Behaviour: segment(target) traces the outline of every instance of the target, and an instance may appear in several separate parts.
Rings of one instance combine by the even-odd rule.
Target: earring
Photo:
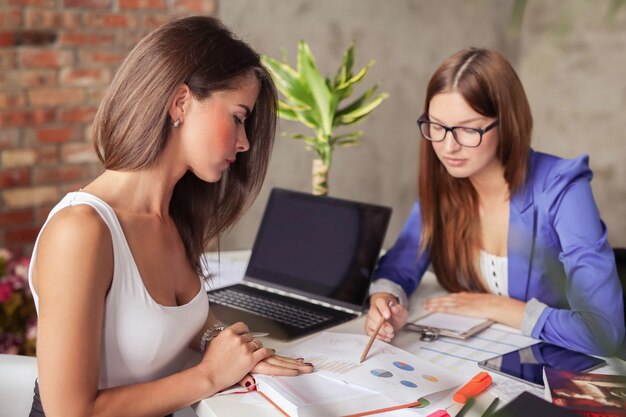
[[[182,122],[180,119],[178,119],[172,123],[172,125],[174,128],[178,128]]]

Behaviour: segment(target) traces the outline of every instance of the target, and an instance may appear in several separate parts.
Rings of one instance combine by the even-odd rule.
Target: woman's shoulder
[[[591,181],[593,175],[589,165],[589,157],[586,153],[574,158],[568,159],[545,153],[532,151],[530,159],[530,171],[529,179],[535,183],[535,185],[540,185],[541,191],[558,190],[563,189],[573,182],[581,180],[587,182]]]
[[[109,228],[96,209],[89,205],[82,204],[78,205],[68,206],[57,210],[48,221],[42,231],[40,245],[50,242],[66,242],[66,246],[69,242],[95,243],[105,239],[111,240]]]

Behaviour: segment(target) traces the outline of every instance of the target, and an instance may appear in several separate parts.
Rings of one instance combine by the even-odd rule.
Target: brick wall
[[[28,256],[38,232],[49,211],[65,193],[78,189],[100,173],[101,168],[90,143],[90,125],[104,91],[122,60],[138,40],[151,30],[176,16],[215,13],[216,0],[0,0],[0,245],[21,250]]]

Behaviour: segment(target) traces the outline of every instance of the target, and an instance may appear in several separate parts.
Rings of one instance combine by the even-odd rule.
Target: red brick
[[[17,210],[1,213],[0,214],[0,227],[12,226],[30,224],[34,221],[34,214],[32,209],[27,209],[23,210]]]
[[[36,138],[38,142],[45,143],[64,143],[73,140],[77,140],[77,135],[76,130],[69,127],[63,127],[61,128],[52,128],[40,129],[36,131]]]
[[[36,45],[40,46],[45,45],[50,45],[56,42],[57,38],[57,34],[56,31],[50,30],[17,30],[13,32],[0,32],[0,46],[17,46]]]
[[[165,9],[166,5],[165,0],[119,0],[119,7],[122,9]]]
[[[70,66],[73,62],[73,56],[71,51],[40,49],[34,49],[23,49],[20,51],[19,58],[20,64],[25,67],[44,68],[58,68],[64,66]]]
[[[57,82],[57,76],[56,71],[51,69],[37,70],[25,70],[0,71],[0,86],[4,85],[16,87],[25,87],[29,88],[43,86],[54,86]]]
[[[66,29],[64,30],[79,28],[82,26],[82,20],[79,12],[71,11],[64,11],[60,12],[56,11],[35,9],[28,9],[25,13],[25,28]]]
[[[0,47],[6,47],[13,46],[16,44],[15,33],[16,32],[0,32]]]
[[[55,145],[50,145],[52,146],[39,147],[35,149],[36,157],[36,165],[50,165],[58,163],[59,160],[58,155],[58,147]]]
[[[89,143],[74,143],[70,144],[62,145],[61,153],[62,161],[66,163],[86,163],[97,162],[98,159],[92,145]]]
[[[60,36],[60,45],[79,46],[112,46],[116,40],[112,34],[105,34],[76,31],[67,31]]]
[[[94,8],[101,9],[110,8],[112,5],[112,0],[63,0],[64,7],[90,8]]]
[[[24,186],[30,184],[30,170],[26,167],[14,169],[4,170],[0,170],[0,188],[5,188],[17,186]]]
[[[9,126],[39,125],[49,123],[55,120],[56,114],[55,110],[25,110],[23,111],[0,111],[0,127]]]
[[[31,105],[39,107],[50,107],[62,105],[77,105],[84,101],[85,97],[85,91],[80,88],[43,88],[39,89],[33,89],[28,92]]]
[[[128,52],[101,51],[87,51],[83,50],[79,52],[79,61],[83,63],[94,64],[103,64],[107,65],[116,64],[121,64]]]
[[[20,142],[21,134],[21,129],[17,128],[2,128],[0,131],[0,150],[5,149],[9,149],[16,148]]]
[[[108,13],[89,13],[86,17],[86,27],[103,28],[126,28],[136,26],[135,19],[126,14]]]
[[[66,110],[61,112],[61,121],[64,123],[74,124],[77,123],[90,123],[93,119],[98,108],[92,107],[87,108],[78,108]]]
[[[214,14],[216,10],[216,6],[214,1],[210,0],[176,0],[175,2],[174,9],[177,11],[181,11],[181,10],[198,13],[207,14]]]
[[[55,6],[56,0],[5,0],[9,5],[20,6],[40,6],[51,7]]]
[[[66,68],[61,71],[60,78],[61,84],[77,86],[84,86],[107,85],[111,79],[111,74],[109,70],[105,68]]]
[[[7,230],[5,234],[5,240],[8,245],[22,243],[34,243],[38,235],[40,230],[40,226],[23,226],[13,230]]]
[[[0,92],[0,110],[9,109],[17,109],[25,107],[25,102],[24,93],[20,92]]]
[[[11,10],[0,10],[0,26],[4,29],[14,29],[22,27],[22,13],[20,9],[13,9]]]
[[[10,49],[4,50],[0,49],[0,68],[15,68],[17,64],[16,56],[16,52],[14,50]]]
[[[34,170],[33,182],[36,184],[53,183],[59,183],[73,181],[86,177],[88,172],[86,167],[82,166],[62,165],[64,166],[50,167],[36,167]]]

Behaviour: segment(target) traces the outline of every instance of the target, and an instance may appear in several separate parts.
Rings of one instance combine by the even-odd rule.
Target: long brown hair
[[[497,155],[504,168],[504,175],[511,196],[523,186],[526,174],[532,127],[532,118],[529,105],[519,78],[510,63],[498,51],[470,48],[455,53],[443,62],[432,76],[428,86],[425,101],[425,110],[428,115],[430,101],[435,95],[446,92],[458,92],[473,109],[481,115],[499,120],[498,129],[499,140]],[[419,194],[421,212],[421,250],[428,249],[435,273],[441,285],[449,291],[484,290],[476,270],[476,261],[479,249],[482,245],[481,238],[478,195],[468,178],[452,178],[437,157],[430,142],[423,140],[420,146]]]
[[[189,262],[198,273],[202,272],[200,259],[210,240],[219,235],[234,223],[259,192],[266,172],[273,143],[276,123],[277,95],[271,76],[262,65],[258,54],[215,18],[196,16],[174,20],[153,31],[140,41],[123,62],[100,105],[93,124],[94,145],[99,158],[106,169],[125,171],[144,169],[155,164],[165,147],[172,121],[168,113],[170,103],[179,87],[184,83],[189,87],[195,99],[203,100],[215,92],[236,88],[243,76],[254,74],[259,81],[260,92],[253,111],[246,120],[245,127],[250,146],[249,151],[239,154],[236,161],[217,183],[206,183],[188,171],[175,186],[170,203],[169,210],[183,241]]]

